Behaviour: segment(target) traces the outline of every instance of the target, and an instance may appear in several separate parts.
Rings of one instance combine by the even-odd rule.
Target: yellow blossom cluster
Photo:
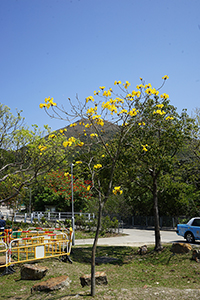
[[[141,122],[137,124],[140,126],[145,126],[145,122]]]
[[[147,149],[148,145],[147,144],[145,145],[140,145],[144,148],[142,150],[146,152],[149,151]]]
[[[90,191],[91,187],[89,184],[87,187],[87,191]]]
[[[124,88],[127,89],[128,87],[129,85],[130,87],[130,83],[127,81],[124,83],[123,84]]]
[[[42,103],[38,106],[41,108],[46,107],[48,109],[52,106],[56,106],[57,104],[53,101],[54,99],[49,97],[47,98],[45,98],[45,103]]]
[[[113,192],[113,194],[117,195],[117,193],[121,194],[124,192],[122,191],[120,186],[117,187],[114,187]]]
[[[68,140],[63,142],[63,146],[65,147],[69,146],[73,146],[71,145],[76,142],[76,139],[74,137],[70,137]]]
[[[90,134],[90,137],[94,138],[92,137],[97,137],[99,136],[95,133],[91,133],[93,134]]]
[[[132,110],[130,110],[127,114],[131,116],[136,116],[138,112],[138,109],[137,111],[134,107]]]
[[[65,173],[64,174],[65,177],[69,176],[69,172],[67,172]]]
[[[102,118],[101,119],[101,115],[96,115],[91,118],[94,120],[95,120],[95,122],[97,125],[104,126],[104,122]]]
[[[82,147],[84,144],[84,142],[81,142],[77,144],[78,146]]]
[[[164,99],[168,99],[169,97],[169,95],[165,93],[163,93],[160,97]]]
[[[48,138],[51,139],[58,137],[54,134],[51,134],[51,136],[50,134]]]
[[[85,124],[85,128],[90,128],[92,125],[93,124]]]
[[[82,161],[77,161],[74,163],[78,164],[82,164]]]
[[[165,80],[170,78],[169,77],[168,75],[164,75],[162,78],[163,79]]]
[[[165,118],[167,119],[165,120],[173,120],[174,118],[169,116]]]
[[[146,94],[151,95],[156,95],[156,97],[159,93],[159,91],[158,91],[154,88],[149,87],[149,89],[148,87],[145,91]]]
[[[142,92],[133,90],[131,94],[130,93],[126,95],[127,100],[132,101],[135,96],[139,98],[141,94],[141,93]]]
[[[70,127],[74,127],[77,126],[77,123],[74,123],[70,124]]]
[[[166,114],[166,112],[159,109],[155,111],[154,110],[153,114],[157,114],[162,115]]]
[[[118,115],[125,113],[127,113],[127,110],[126,109],[122,109],[122,110],[118,112]]]
[[[103,96],[107,97],[111,96],[112,89],[107,90],[109,91],[104,91],[103,94]]]
[[[97,113],[97,106],[93,107],[95,108],[88,108],[86,112],[89,116],[93,116],[92,115]]]
[[[164,106],[163,104],[158,104],[155,106],[162,109]]]
[[[93,168],[95,169],[99,169],[103,167],[102,166],[101,164],[97,164],[96,165],[95,164]]]
[[[102,107],[103,109],[107,109],[112,112],[111,113],[112,115],[114,111],[115,114],[116,112],[117,114],[117,108],[113,102],[115,101],[112,99],[108,100],[110,101],[104,102],[102,103]]]
[[[115,80],[114,85],[118,85],[121,84],[121,81],[116,81]]]
[[[90,101],[94,102],[94,100],[93,96],[90,96],[86,98],[86,103],[88,103]]]
[[[142,84],[138,85],[136,87],[138,90],[144,88],[144,85]]]
[[[40,155],[42,155],[42,151],[44,151],[48,148],[45,146],[39,145],[38,148],[40,152]]]

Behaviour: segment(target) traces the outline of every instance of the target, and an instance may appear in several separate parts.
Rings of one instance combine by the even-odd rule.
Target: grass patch
[[[97,286],[95,299],[192,299],[200,299],[200,293],[199,289],[200,279],[200,264],[191,260],[192,253],[171,255],[171,245],[165,245],[163,251],[159,252],[154,252],[152,247],[148,249],[148,253],[142,256],[137,253],[138,248],[126,247],[114,247],[98,246],[96,258],[104,258],[102,261],[98,259],[96,266],[96,271],[103,271],[107,274],[108,286]],[[72,248],[71,258],[74,264],[64,263],[55,258],[38,261],[38,264],[49,267],[49,270],[44,280],[62,275],[68,275],[71,281],[70,288],[50,293],[37,293],[31,294],[31,287],[37,282],[31,281],[20,280],[20,264],[13,267],[17,271],[13,274],[0,277],[0,299],[5,300],[24,299],[28,300],[39,299],[72,299],[75,297],[81,299],[90,299],[90,287],[81,288],[79,277],[84,274],[90,274],[91,246],[85,247],[76,246]],[[115,260],[108,260],[107,264],[105,258],[114,258]],[[177,297],[174,298],[174,292]]]

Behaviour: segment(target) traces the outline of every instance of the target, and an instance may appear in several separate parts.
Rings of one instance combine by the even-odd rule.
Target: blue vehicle
[[[196,239],[197,240],[200,240],[200,217],[196,217],[196,218],[189,219],[191,220],[186,224],[178,224],[177,227],[177,234],[185,238],[188,243],[194,243]]]

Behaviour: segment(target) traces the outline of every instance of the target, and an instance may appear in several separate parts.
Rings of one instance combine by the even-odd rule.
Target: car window
[[[195,219],[192,224],[192,226],[199,226],[200,228],[200,219]]]

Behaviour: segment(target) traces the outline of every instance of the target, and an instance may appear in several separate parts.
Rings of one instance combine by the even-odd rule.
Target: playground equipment
[[[35,230],[19,231],[14,231],[13,233],[11,229],[6,229],[4,232],[4,236],[0,236],[0,257],[5,258],[4,263],[0,265],[0,268],[5,266],[5,270],[1,275],[10,274],[14,272],[12,266],[15,264],[22,263],[49,258],[56,257],[63,257],[71,263],[73,263],[69,257],[71,250],[73,232],[72,228],[68,229],[63,229],[51,228],[51,230],[43,229],[44,228],[39,228]]]

